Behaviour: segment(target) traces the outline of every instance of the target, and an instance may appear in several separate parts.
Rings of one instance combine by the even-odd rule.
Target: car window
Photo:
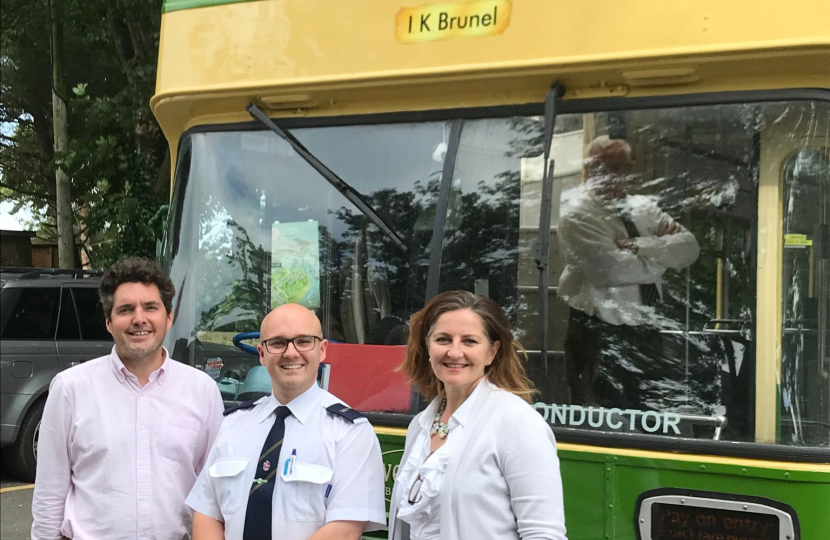
[[[56,339],[61,340],[79,340],[81,337],[74,303],[69,289],[62,288],[60,309]]]
[[[81,328],[81,337],[85,340],[99,340],[112,341],[112,338],[106,327],[102,304],[101,304],[97,289],[89,288],[75,288],[71,291],[74,297]]]
[[[54,339],[59,305],[59,288],[43,288],[35,289],[6,287],[2,289],[2,319],[0,319],[0,339]]]

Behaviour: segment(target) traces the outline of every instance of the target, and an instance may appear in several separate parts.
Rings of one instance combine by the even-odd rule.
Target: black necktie
[[[657,304],[659,301],[659,293],[655,283],[639,284],[639,290],[641,297],[641,302],[645,305],[649,306]],[[628,234],[629,238],[635,238],[641,236],[635,225],[627,214],[620,213],[619,216]]]
[[[243,534],[243,540],[271,540],[272,522],[272,499],[274,488],[278,478],[280,467],[279,461],[285,430],[285,418],[291,415],[289,408],[281,405],[276,410],[274,423],[265,441],[258,463],[254,480],[250,488]]]

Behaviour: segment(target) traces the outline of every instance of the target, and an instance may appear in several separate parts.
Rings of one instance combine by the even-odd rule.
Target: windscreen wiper
[[[354,205],[400,249],[405,253],[409,250],[403,241],[384,221],[369,204],[364,201],[360,193],[338,176],[307,149],[289,132],[277,126],[263,111],[253,104],[248,104],[246,108],[250,115],[287,142],[292,148],[298,154],[327,181],[347,199]]]
[[[535,260],[539,274],[538,303],[542,327],[541,360],[545,376],[548,375],[548,350],[549,319],[548,315],[549,295],[549,273],[548,269],[549,253],[552,197],[554,174],[554,161],[550,159],[550,150],[556,117],[556,105],[564,90],[559,84],[554,84],[546,98],[545,108],[543,148],[543,177],[539,227],[537,245],[537,255]]]

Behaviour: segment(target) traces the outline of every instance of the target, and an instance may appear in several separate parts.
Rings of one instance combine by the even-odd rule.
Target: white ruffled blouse
[[[440,490],[444,474],[454,446],[461,437],[461,433],[483,385],[482,381],[448,421],[450,430],[445,443],[430,455],[431,434],[430,430],[442,397],[437,397],[427,409],[420,419],[421,427],[409,457],[398,473],[397,479],[401,486],[397,517],[410,525],[410,540],[440,540]],[[416,484],[420,478],[421,484],[419,488]]]

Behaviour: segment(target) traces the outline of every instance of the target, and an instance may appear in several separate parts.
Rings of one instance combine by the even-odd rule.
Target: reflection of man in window
[[[664,359],[660,329],[669,329],[677,325],[661,314],[662,277],[668,268],[679,269],[690,265],[698,258],[699,247],[693,235],[659,208],[650,197],[627,194],[626,187],[631,178],[631,147],[623,140],[600,136],[585,148],[585,181],[583,193],[565,209],[559,224],[558,233],[565,267],[559,281],[559,295],[571,308],[565,347],[572,403],[643,409],[664,407],[675,392],[664,380],[677,375],[660,373],[682,368]]]

